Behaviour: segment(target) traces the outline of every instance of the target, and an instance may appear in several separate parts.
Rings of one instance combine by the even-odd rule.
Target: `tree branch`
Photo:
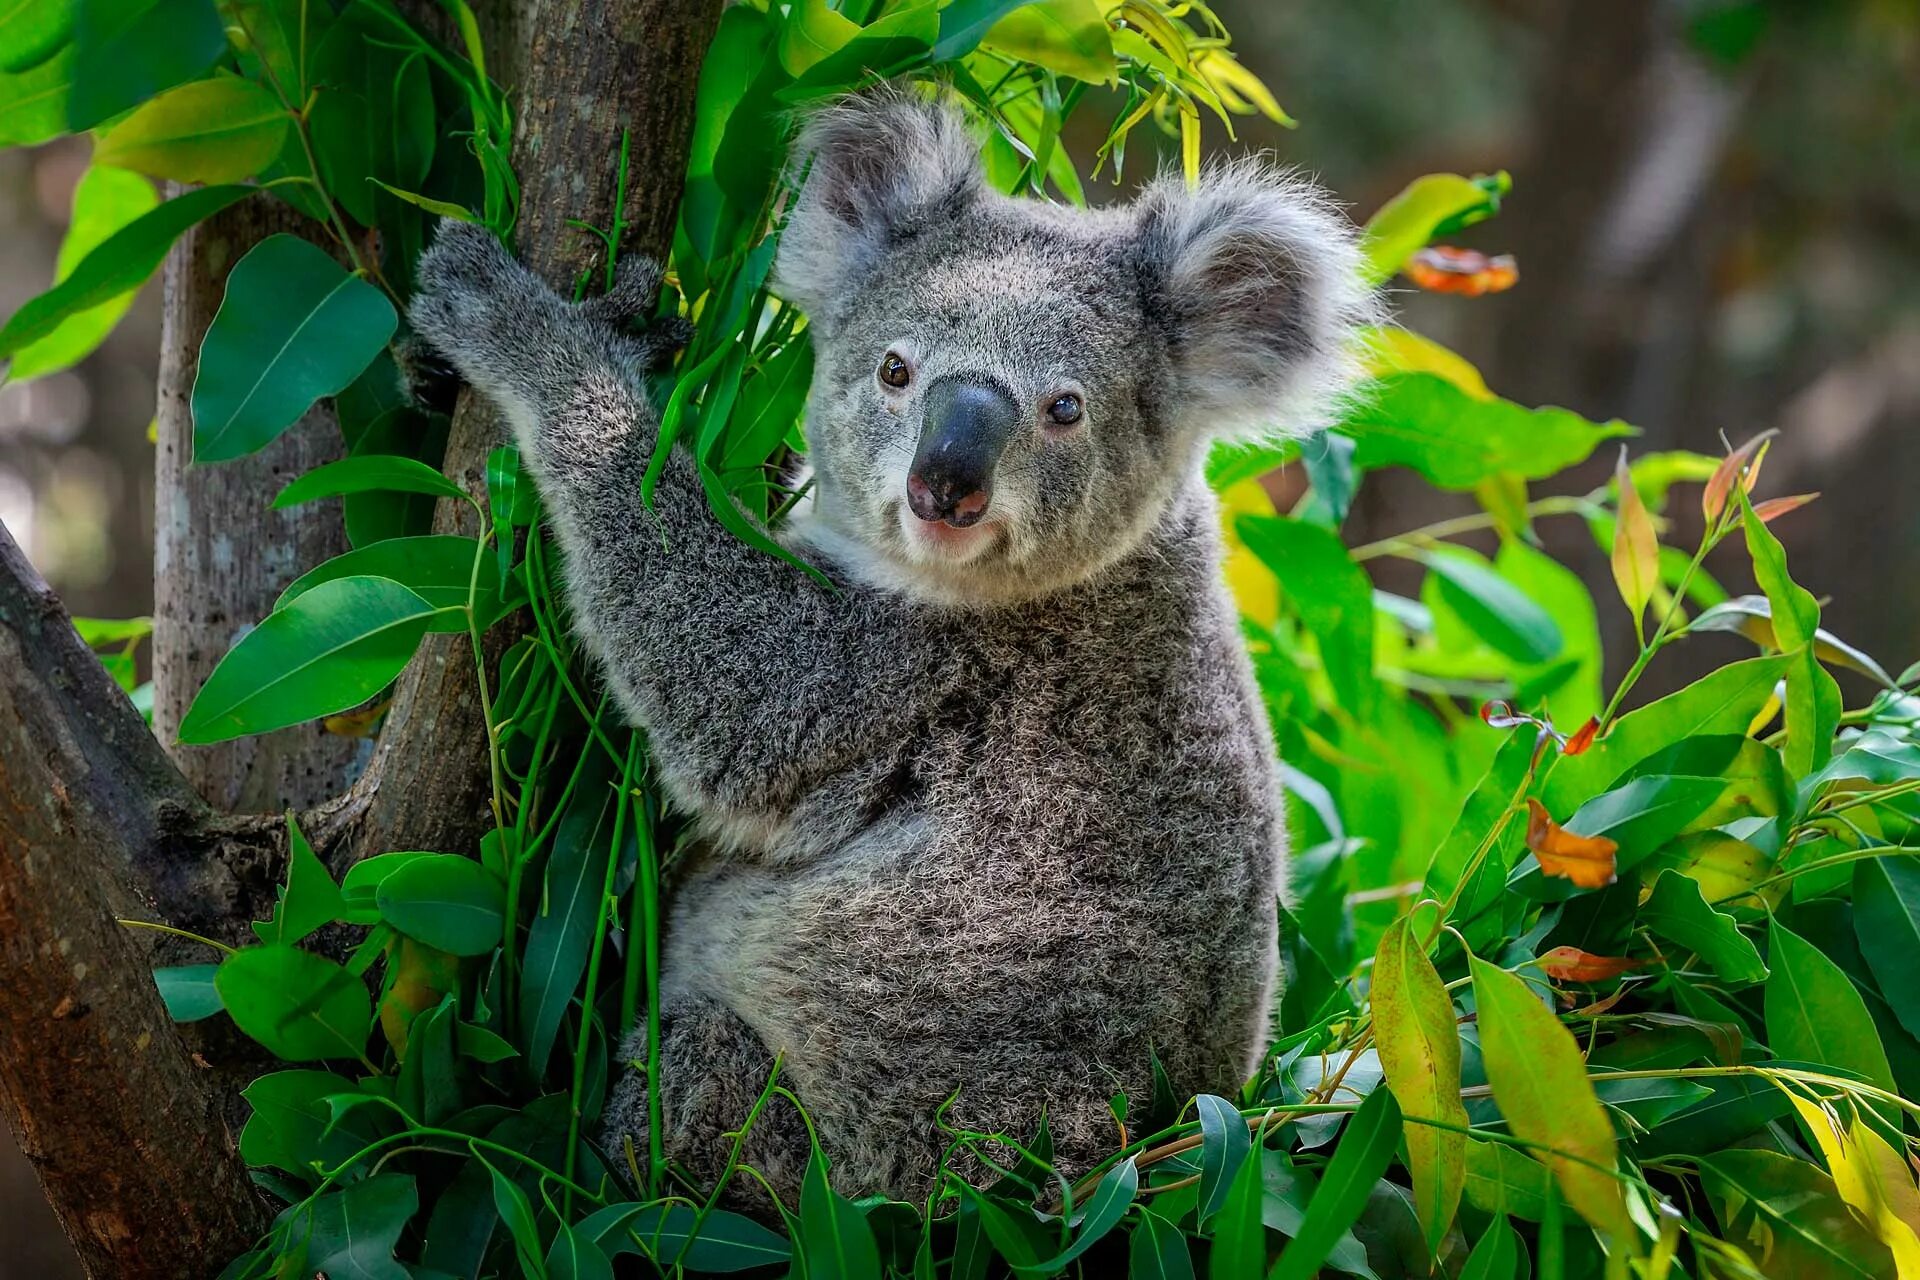
[[[57,599],[0,526],[0,968],[7,990],[0,1004],[0,1104],[85,1266],[93,1276],[203,1277],[209,1259],[232,1256],[249,1246],[267,1219],[222,1118],[223,1089],[190,1057],[151,980],[149,952],[115,918],[152,914],[135,887],[135,866],[150,863],[206,811],[78,635]]]

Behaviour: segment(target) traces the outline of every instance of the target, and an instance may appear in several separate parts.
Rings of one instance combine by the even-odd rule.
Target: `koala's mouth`
[[[908,557],[915,560],[955,565],[973,562],[988,554],[1005,538],[1002,523],[991,516],[971,525],[958,526],[942,520],[927,521],[920,518],[904,502],[897,505],[897,520]]]

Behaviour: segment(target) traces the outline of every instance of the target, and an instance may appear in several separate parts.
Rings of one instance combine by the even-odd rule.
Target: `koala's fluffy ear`
[[[906,88],[886,86],[844,99],[810,116],[794,149],[795,176],[806,177],[782,238],[776,274],[781,293],[820,320],[829,320],[854,287],[902,239],[956,217],[978,196],[983,183],[978,144],[956,111],[918,97]]]
[[[1167,341],[1178,385],[1176,399],[1185,423],[1213,437],[1298,435],[1325,424],[1357,373],[1352,347],[1356,328],[1375,319],[1375,302],[1361,275],[1354,227],[1318,186],[1255,162],[1213,168],[1191,192],[1178,175],[1163,176],[1145,190],[1135,206],[1147,299]]]

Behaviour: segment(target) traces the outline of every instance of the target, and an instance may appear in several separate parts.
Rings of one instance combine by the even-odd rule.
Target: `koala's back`
[[[1217,567],[1212,503],[1199,493],[1179,505],[1141,556],[1085,588],[1024,610],[964,616],[927,642],[956,645],[964,672],[908,738],[874,742],[859,763],[825,780],[782,824],[778,839],[831,845],[794,868],[717,857],[681,889],[667,941],[665,994],[718,998],[785,1056],[783,1070],[813,1112],[847,1191],[914,1195],[935,1172],[943,1143],[933,1117],[957,1090],[947,1121],[960,1128],[1030,1137],[1044,1104],[1063,1164],[1084,1166],[1118,1142],[1106,1100],[1120,1091],[1144,1106],[1155,1052],[1181,1091],[1232,1091],[1264,1049],[1275,987],[1275,918],[1284,840],[1270,737]]]

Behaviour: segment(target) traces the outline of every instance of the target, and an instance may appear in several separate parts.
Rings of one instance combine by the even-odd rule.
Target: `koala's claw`
[[[429,412],[452,415],[463,380],[458,371],[444,354],[417,334],[397,339],[390,345],[390,353],[399,374],[404,394],[412,404]]]

